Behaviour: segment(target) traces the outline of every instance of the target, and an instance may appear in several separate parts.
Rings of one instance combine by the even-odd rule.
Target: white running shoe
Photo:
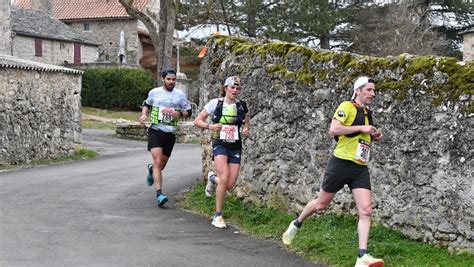
[[[222,229],[227,227],[226,223],[225,222],[223,217],[221,216],[214,216],[213,215],[211,224],[216,227]]]
[[[294,222],[297,220],[293,220],[288,227],[288,228],[283,235],[282,238],[283,243],[288,246],[289,245],[290,245],[296,234],[299,229],[294,224]]]
[[[207,181],[205,189],[205,193],[207,197],[211,197],[213,194],[215,190],[215,184],[211,182],[211,179],[209,179],[213,176],[216,176],[214,172],[213,171],[209,171],[207,177]]]
[[[361,258],[357,258],[356,265],[355,263],[355,267],[380,267],[384,265],[384,261],[381,259],[377,259],[366,253]]]

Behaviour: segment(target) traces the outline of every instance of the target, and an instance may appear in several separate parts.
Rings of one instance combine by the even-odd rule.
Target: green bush
[[[154,87],[154,83],[151,72],[140,69],[110,68],[85,68],[82,78],[82,105],[92,107],[111,110],[139,110],[142,103],[146,98],[149,91]]]

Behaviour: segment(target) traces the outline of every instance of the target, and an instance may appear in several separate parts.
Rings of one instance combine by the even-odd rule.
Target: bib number
[[[229,142],[234,142],[237,140],[239,140],[238,130],[238,126],[236,125],[223,125],[221,130],[220,133],[220,139]]]
[[[172,122],[174,118],[172,116],[172,112],[174,112],[174,109],[167,109],[167,113],[166,111],[165,113],[163,109],[160,109],[158,115],[158,120],[163,123],[167,123],[168,124]]]
[[[359,140],[355,155],[355,160],[357,160],[361,162],[366,163],[369,161],[370,157],[370,143],[367,142],[363,140]]]

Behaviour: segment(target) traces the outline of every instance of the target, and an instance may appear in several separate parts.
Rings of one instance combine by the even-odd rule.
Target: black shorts
[[[336,193],[347,184],[351,190],[357,188],[363,188],[371,190],[370,177],[367,165],[361,165],[349,160],[345,160],[337,158],[333,155],[329,160],[328,164],[325,170],[324,178],[322,186],[323,190],[330,193]]]
[[[176,140],[176,138],[174,134],[165,132],[151,128],[149,128],[148,131],[148,150],[149,152],[152,148],[161,147],[163,150],[163,154],[167,156],[168,157],[170,157]]]

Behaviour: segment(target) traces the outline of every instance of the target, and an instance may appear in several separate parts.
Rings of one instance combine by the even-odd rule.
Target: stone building
[[[44,63],[59,65],[66,63],[74,63],[74,64],[95,62],[98,58],[98,49],[99,45],[95,39],[72,28],[44,12],[40,10],[35,10],[23,9],[13,6],[11,8],[11,27],[13,36],[12,41],[11,50],[8,54],[20,58],[32,60]]]
[[[2,22],[0,25],[0,54],[9,54],[11,50],[11,37],[10,16],[10,7],[9,0],[0,0],[0,22]]]
[[[463,37],[463,60],[466,61],[473,61],[474,59],[474,27],[460,33]]]
[[[24,163],[42,159],[50,159],[73,154],[76,149],[80,148],[82,142],[80,105],[81,107],[81,71],[66,68],[0,54],[0,165]]]
[[[14,0],[15,5],[22,8],[34,8],[33,2],[41,1],[52,2],[52,12],[53,16],[74,28],[85,33],[89,33],[97,40],[100,45],[99,50],[99,61],[114,62],[119,62],[120,40],[120,33],[124,31],[126,43],[125,54],[127,63],[138,65],[143,53],[142,45],[138,36],[138,30],[141,24],[138,20],[129,16],[122,5],[116,0],[75,1],[55,0]],[[143,11],[150,5],[155,7],[160,1],[150,0],[135,0],[134,4],[139,10]]]

